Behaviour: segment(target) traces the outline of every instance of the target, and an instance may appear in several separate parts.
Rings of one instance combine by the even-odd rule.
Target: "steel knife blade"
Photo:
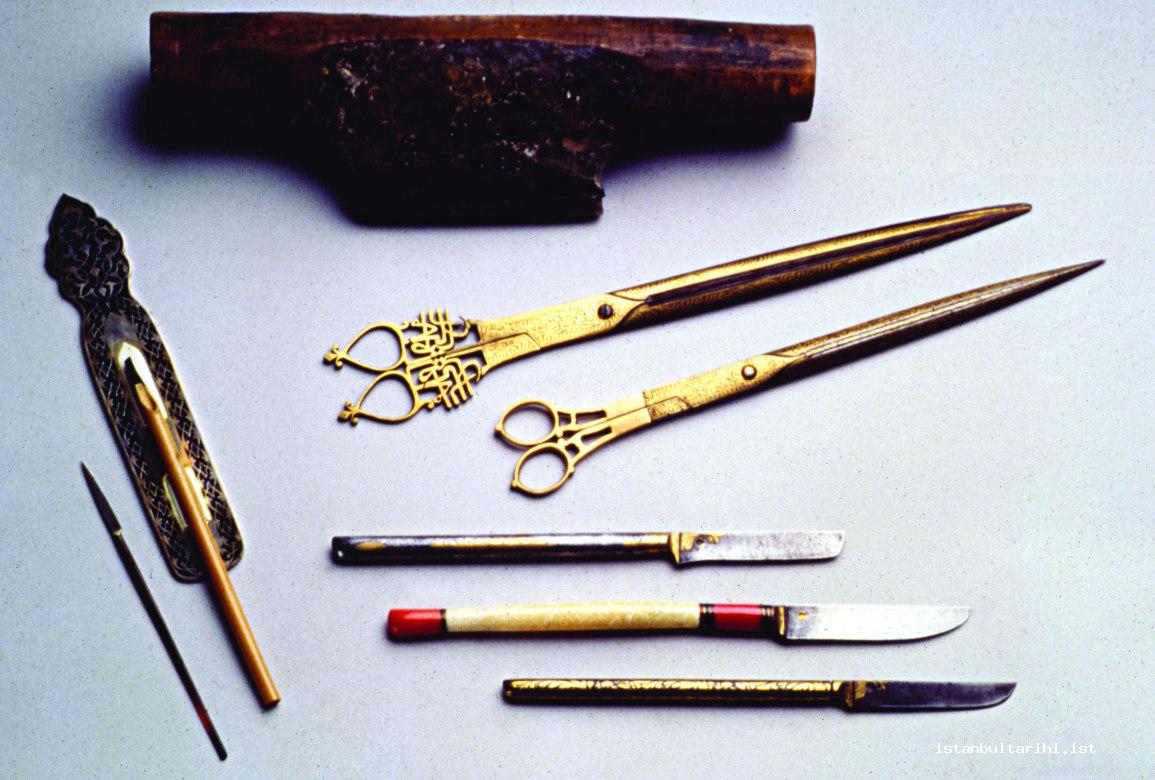
[[[679,565],[719,562],[819,560],[834,558],[840,554],[844,543],[845,533],[841,531],[782,531],[778,532],[733,532],[713,534],[681,532],[678,548],[675,554],[675,562]]]
[[[790,641],[892,641],[925,638],[945,633],[958,627],[969,618],[970,608],[957,606],[873,605],[853,605],[827,604],[803,606],[781,606],[777,608],[778,631],[781,638]]]

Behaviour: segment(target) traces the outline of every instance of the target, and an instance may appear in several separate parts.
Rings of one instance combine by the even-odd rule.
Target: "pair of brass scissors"
[[[731,363],[704,373],[634,394],[597,408],[580,411],[562,410],[544,400],[524,400],[507,409],[496,427],[496,434],[511,446],[525,450],[515,465],[511,487],[531,495],[546,495],[560,488],[572,475],[577,464],[594,451],[620,437],[660,421],[745,393],[804,368],[821,368],[825,361],[851,358],[878,347],[952,325],[1074,277],[1101,264],[1101,260],[1058,268],[985,286],[910,308],[791,346]],[[551,430],[537,439],[524,439],[510,433],[508,427],[515,417],[531,413],[547,415]],[[545,459],[554,459],[563,467],[559,476],[541,479],[533,486],[522,479],[526,465]]]
[[[355,425],[361,417],[389,424],[407,421],[423,410],[454,409],[473,397],[474,387],[492,368],[550,348],[608,334],[622,328],[644,325],[748,299],[785,286],[796,286],[911,253],[987,228],[1030,211],[1029,204],[1013,204],[960,212],[864,231],[750,257],[613,292],[589,296],[566,303],[495,320],[454,319],[445,311],[429,311],[401,324],[379,322],[362,329],[346,346],[334,345],[323,359],[338,369],[346,364],[375,375],[356,402],[346,402],[338,418]],[[397,358],[377,362],[349,355],[367,337],[388,339]],[[370,395],[389,384],[399,387],[403,401],[398,409],[369,411],[364,407]],[[358,352],[367,351],[371,345],[366,341]]]

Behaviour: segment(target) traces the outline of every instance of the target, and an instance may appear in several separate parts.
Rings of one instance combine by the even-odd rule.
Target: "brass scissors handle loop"
[[[547,401],[536,399],[532,399],[519,402],[508,408],[503,414],[496,426],[496,434],[505,442],[511,446],[520,449],[527,449],[559,438],[561,434],[561,411]],[[515,417],[530,410],[537,410],[547,415],[550,421],[550,427],[544,434],[535,439],[523,439],[510,432],[507,424]]]
[[[584,457],[584,453],[575,456],[571,454],[567,447],[555,442],[546,442],[534,446],[522,454],[515,465],[511,487],[532,496],[542,496],[550,494],[558,489],[571,477],[574,472],[577,461]],[[558,458],[564,465],[564,469],[554,482],[547,485],[535,487],[522,481],[521,476],[523,467],[529,462],[538,458],[551,456]]]
[[[336,369],[342,368],[345,363],[366,371],[379,374],[397,370],[406,360],[405,339],[399,326],[389,322],[378,322],[370,325],[362,329],[344,348],[336,344],[324,355],[324,362],[332,364]],[[398,358],[390,365],[385,367],[378,367],[351,357],[349,353],[365,336],[374,331],[385,331],[391,334],[395,340]]]
[[[519,458],[514,469],[512,487],[530,495],[541,496],[554,492],[572,476],[577,463],[592,451],[596,445],[586,438],[602,433],[608,420],[604,410],[574,412],[559,409],[545,400],[531,399],[514,404],[503,414],[496,427],[496,434],[510,446],[526,450]],[[521,481],[522,470],[530,461],[553,456],[564,466],[563,471],[554,482],[536,487]],[[550,428],[537,439],[523,439],[509,431],[509,423],[514,417],[531,410],[542,412],[549,418]]]
[[[338,415],[338,420],[355,425],[361,417],[384,423],[391,424],[400,423],[409,420],[421,410],[432,408],[436,400],[420,401],[418,389],[406,371],[388,370],[381,373],[370,382],[355,403],[346,402]],[[363,407],[366,398],[379,384],[388,381],[399,383],[409,393],[410,405],[408,410],[396,416],[381,415],[367,411]]]
[[[650,413],[643,398],[638,394],[600,409],[575,411],[559,409],[546,401],[537,399],[525,400],[513,405],[503,414],[496,427],[496,434],[510,446],[526,450],[515,464],[511,488],[536,497],[547,495],[559,489],[573,474],[577,464],[592,452],[616,438],[651,422]],[[508,425],[513,416],[528,410],[538,410],[547,414],[551,422],[550,430],[540,437],[532,440],[523,439],[509,432]],[[522,480],[522,473],[527,463],[543,457],[554,457],[563,464],[562,473],[552,483],[536,486],[528,484]]]

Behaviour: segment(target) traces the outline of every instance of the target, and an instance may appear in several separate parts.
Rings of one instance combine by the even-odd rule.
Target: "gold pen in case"
[[[118,350],[117,359],[160,454],[173,492],[203,560],[206,573],[240,654],[262,704],[267,708],[276,705],[281,698],[262,655],[234,588],[207,519],[209,514],[200,488],[192,471],[192,464],[186,449],[172,429],[164,402],[160,397],[143,356],[135,346],[123,341]]]

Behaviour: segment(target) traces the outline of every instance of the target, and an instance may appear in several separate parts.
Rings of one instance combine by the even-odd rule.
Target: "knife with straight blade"
[[[387,616],[387,635],[393,639],[428,638],[452,634],[629,632],[674,631],[705,633],[739,633],[766,636],[785,641],[887,642],[927,638],[953,630],[969,618],[970,608],[955,606],[875,605],[791,605],[640,602],[588,602],[576,603],[514,605],[473,608],[429,609],[392,609]]]
[[[851,712],[919,710],[926,711],[972,709],[996,706],[1006,701],[1015,689],[1016,683],[979,683],[854,680],[724,680],[702,679],[510,679],[503,682],[503,698],[510,703],[546,704],[707,705],[777,706],[782,705],[840,706]]]
[[[733,532],[729,533],[673,532],[453,536],[339,536],[332,539],[332,558],[340,564],[382,564],[654,558],[670,557],[676,566],[723,562],[778,562],[823,560],[837,557],[842,550],[844,531],[780,531],[776,532]]]

